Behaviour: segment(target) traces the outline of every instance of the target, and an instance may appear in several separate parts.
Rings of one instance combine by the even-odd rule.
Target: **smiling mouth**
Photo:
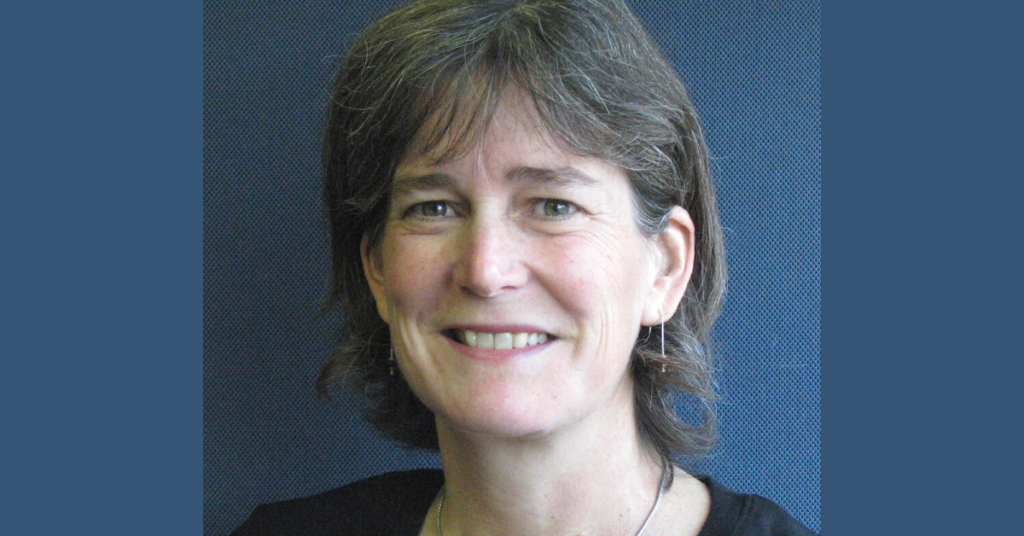
[[[538,332],[476,332],[471,330],[449,329],[444,331],[445,336],[471,347],[487,349],[504,350],[523,348],[543,344],[556,338],[546,333]]]

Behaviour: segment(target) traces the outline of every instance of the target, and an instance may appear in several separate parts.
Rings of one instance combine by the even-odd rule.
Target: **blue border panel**
[[[1020,495],[1020,348],[1015,336],[1020,323],[1021,279],[1019,201],[1022,197],[1019,151],[1021,122],[1019,53],[1024,47],[1017,25],[1022,11],[1003,2],[859,2],[830,4],[825,11],[823,86],[826,90],[825,176],[827,297],[824,301],[827,405],[824,524],[828,534],[1011,534],[1020,532],[1016,503]]]
[[[3,226],[0,307],[3,330],[1,407],[5,450],[1,469],[4,534],[196,534],[200,532],[201,316],[201,4],[187,1],[153,5],[130,2],[7,3],[0,10],[0,42],[5,50],[0,209]]]

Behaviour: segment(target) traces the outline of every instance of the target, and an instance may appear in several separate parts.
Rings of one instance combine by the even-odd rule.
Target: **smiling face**
[[[551,433],[597,417],[632,423],[633,401],[628,362],[640,327],[656,323],[678,303],[664,277],[665,247],[643,236],[635,223],[632,191],[624,170],[613,164],[564,152],[540,124],[533,109],[513,95],[505,98],[480,142],[456,160],[440,163],[418,150],[416,141],[396,171],[390,210],[381,242],[374,252],[364,251],[364,267],[381,316],[390,326],[392,342],[401,372],[419,399],[435,413],[441,425],[502,437],[516,437]]]

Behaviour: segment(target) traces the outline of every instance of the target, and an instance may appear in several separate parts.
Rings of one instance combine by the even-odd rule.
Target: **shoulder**
[[[236,529],[232,536],[257,536],[282,535],[296,536],[366,534],[417,534],[429,507],[444,480],[442,471],[433,469],[416,470],[388,473],[352,483],[336,489],[308,497],[260,505],[244,523]]]
[[[719,484],[709,477],[703,476],[698,477],[707,487],[711,496],[711,505],[709,515],[699,536],[814,536],[814,533],[800,523],[775,502],[761,496],[736,493]]]

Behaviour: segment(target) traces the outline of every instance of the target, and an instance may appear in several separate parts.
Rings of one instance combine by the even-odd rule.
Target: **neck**
[[[445,536],[464,534],[482,535],[525,534],[631,535],[637,532],[649,514],[661,483],[663,468],[657,455],[642,445],[637,434],[632,408],[629,404],[617,418],[585,420],[557,433],[525,438],[498,438],[459,430],[438,419],[439,438],[446,481],[443,520]]]

